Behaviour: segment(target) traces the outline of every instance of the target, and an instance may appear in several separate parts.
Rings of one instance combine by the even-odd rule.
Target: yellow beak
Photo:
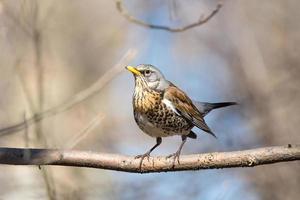
[[[136,68],[131,66],[127,66],[126,69],[136,75],[141,75],[141,72],[136,69]]]

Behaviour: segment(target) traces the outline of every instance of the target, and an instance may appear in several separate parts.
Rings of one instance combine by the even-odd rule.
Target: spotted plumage
[[[186,130],[191,129],[193,125],[183,118],[179,116],[176,112],[164,102],[163,97],[163,92],[154,92],[156,91],[149,92],[145,91],[147,92],[135,93],[133,100],[134,114],[135,120],[140,128],[147,134],[153,137],[165,137],[179,134],[180,133],[186,132]]]
[[[234,102],[212,103],[194,102],[182,91],[173,84],[164,78],[163,74],[155,67],[151,65],[140,65],[136,67],[127,66],[127,69],[133,73],[135,80],[135,88],[133,98],[133,107],[135,120],[140,129],[151,137],[155,137],[157,142],[149,151],[142,155],[137,156],[137,158],[141,158],[140,167],[141,168],[143,159],[150,156],[150,154],[156,147],[160,145],[162,141],[162,137],[166,137],[176,135],[181,135],[182,142],[177,152],[168,157],[174,156],[173,165],[174,167],[175,165],[176,158],[179,164],[179,156],[183,145],[188,137],[196,139],[197,135],[191,130],[195,126],[212,135],[215,136],[205,122],[204,116],[213,109],[237,104]]]

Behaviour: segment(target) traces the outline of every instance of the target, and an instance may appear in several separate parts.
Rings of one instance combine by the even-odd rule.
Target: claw
[[[147,158],[148,162],[151,160],[149,160],[150,158],[150,152],[145,152],[147,153],[135,156],[135,159],[139,159],[140,157],[140,161],[139,166],[140,171],[142,171],[142,164],[144,159]]]
[[[144,154],[135,156],[135,159],[140,158],[141,158],[139,166],[140,172],[142,172],[142,163],[145,157],[147,157],[148,162],[150,162],[150,153],[157,147],[161,144],[162,140],[162,138],[161,137],[157,137],[156,139],[156,143],[149,151]],[[153,162],[153,167],[154,165],[154,160]]]
[[[179,148],[176,152],[177,153],[172,154],[166,157],[169,158],[174,156],[172,167],[173,169],[175,166],[176,158],[179,166],[180,163],[179,158],[182,148],[186,141],[186,139],[187,137],[183,135],[182,138],[182,142]]]
[[[176,151],[178,152],[171,154],[166,157],[167,158],[169,158],[174,157],[172,165],[172,169],[173,168],[175,167],[176,159],[179,165],[180,163],[179,159],[180,153],[180,151]]]
[[[167,159],[172,157],[176,154],[174,152],[173,154],[169,154],[171,155],[166,156]]]
[[[144,155],[142,154],[140,155],[138,155],[133,158],[137,159],[140,158]]]

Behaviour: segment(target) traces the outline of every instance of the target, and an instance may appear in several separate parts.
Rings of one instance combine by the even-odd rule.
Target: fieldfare
[[[185,93],[165,78],[161,72],[154,66],[146,64],[141,64],[136,67],[128,66],[125,68],[134,74],[135,82],[135,88],[133,98],[133,108],[135,120],[140,129],[148,135],[156,138],[156,144],[148,151],[144,154],[136,156],[136,158],[140,158],[140,171],[141,169],[143,160],[147,157],[149,159],[150,154],[154,149],[160,145],[162,141],[162,137],[166,137],[176,135],[180,135],[183,140],[176,153],[170,155],[166,158],[174,157],[173,162],[173,168],[177,159],[179,165],[179,158],[182,148],[188,137],[196,140],[197,136],[192,130],[194,126],[216,137],[215,135],[207,125],[204,119],[205,115],[214,109],[228,106],[235,105],[235,102],[209,103],[192,101]]]

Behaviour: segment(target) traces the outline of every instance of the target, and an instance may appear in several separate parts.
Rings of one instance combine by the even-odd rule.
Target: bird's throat
[[[149,87],[141,87],[138,85],[136,85],[135,88],[133,99],[134,108],[139,112],[144,113],[148,112],[154,109],[161,101],[161,95],[160,93],[150,89]]]

